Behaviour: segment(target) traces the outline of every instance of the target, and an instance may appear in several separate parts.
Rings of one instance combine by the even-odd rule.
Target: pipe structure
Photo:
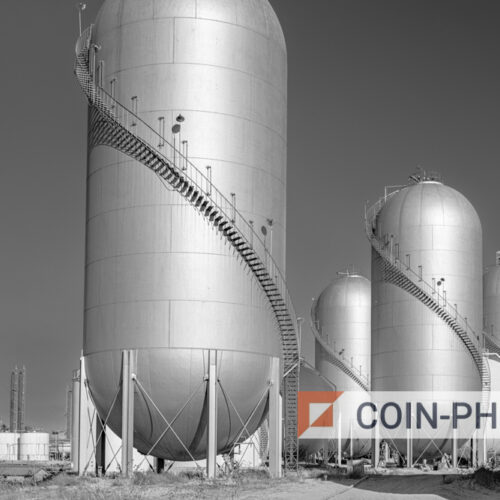
[[[10,401],[10,432],[18,432],[18,371],[17,367],[12,371],[11,376]]]

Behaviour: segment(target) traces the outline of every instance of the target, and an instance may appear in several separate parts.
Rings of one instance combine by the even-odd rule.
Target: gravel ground
[[[193,479],[157,476],[133,481],[114,479],[78,478],[73,476],[60,475],[37,486],[29,485],[24,486],[0,484],[0,500],[55,500],[135,500],[166,499],[199,500],[206,499],[311,500],[335,499],[344,500],[408,500],[412,499],[425,500],[445,499],[450,500],[466,499],[479,500],[492,500],[500,498],[500,489],[492,490],[478,486],[473,480],[457,478],[452,483],[438,475],[408,476],[369,476],[362,479],[332,478],[328,480],[308,478],[288,478],[280,480],[273,480],[263,477],[228,479],[212,482],[197,478]]]

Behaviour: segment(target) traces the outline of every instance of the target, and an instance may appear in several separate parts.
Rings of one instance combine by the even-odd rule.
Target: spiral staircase
[[[225,197],[205,174],[196,168],[187,157],[174,147],[161,135],[97,84],[95,67],[97,46],[92,42],[92,25],[81,34],[76,46],[75,75],[88,100],[89,106],[89,149],[101,145],[109,146],[133,158],[157,174],[171,189],[175,190],[196,210],[200,213],[211,226],[231,244],[258,282],[270,303],[280,332],[283,361],[283,389],[285,400],[285,466],[290,469],[297,466],[298,447],[297,438],[297,395],[299,380],[299,342],[297,332],[297,320],[283,275],[263,242],[250,224],[238,211],[234,202]]]
[[[401,262],[397,255],[393,253],[391,245],[387,242],[381,241],[377,236],[377,218],[385,204],[398,191],[394,191],[382,198],[365,212],[365,227],[367,236],[375,253],[375,260],[382,274],[383,280],[401,288],[425,305],[446,323],[460,340],[473,361],[479,373],[482,386],[482,406],[487,408],[491,387],[491,380],[488,362],[483,355],[480,339],[464,318],[459,314],[455,306],[449,303],[445,296],[428,283],[406,263]],[[482,332],[484,344],[484,333]]]

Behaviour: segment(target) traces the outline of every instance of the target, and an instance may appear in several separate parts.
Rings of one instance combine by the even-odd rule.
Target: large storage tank
[[[315,336],[315,367],[322,375],[333,383],[338,391],[366,391],[370,388],[371,338],[371,286],[369,280],[356,272],[349,271],[337,273],[337,277],[325,288],[313,304],[311,315],[313,332]],[[368,440],[354,439],[352,450],[356,456],[365,455],[371,446]],[[343,415],[344,435],[349,435],[350,422],[354,415]],[[350,452],[351,448],[349,440],[343,440],[342,447],[344,452]]]
[[[50,435],[47,433],[36,433],[21,433],[19,439],[19,459],[22,461],[49,461],[50,443]]]
[[[471,330],[480,335],[482,323],[482,232],[480,220],[472,205],[462,194],[438,181],[422,177],[415,184],[404,187],[385,199],[369,230],[387,254],[383,258],[376,250],[372,249],[372,391],[481,391],[481,380],[477,366],[456,332],[434,311],[406,289],[389,278],[384,266],[388,253],[398,263],[419,287],[428,286],[427,290],[440,305],[454,316],[456,309],[467,325],[474,343],[479,347],[479,341]],[[428,443],[415,443],[413,456],[417,457]],[[434,446],[430,446],[427,453],[438,453]],[[445,446],[441,440],[437,445]]]
[[[484,274],[483,281],[484,317],[484,330],[500,345],[500,251],[496,253],[496,260],[495,265],[488,268]]]
[[[136,387],[134,445],[142,452],[177,461],[206,457],[205,378],[209,349],[219,350],[218,452],[228,449],[242,427],[239,419],[247,420],[261,399],[270,377],[270,356],[281,356],[280,335],[269,302],[255,278],[230,246],[209,225],[205,219],[182,199],[179,193],[169,190],[153,172],[110,147],[100,146],[90,151],[88,162],[88,192],[84,352],[91,391],[100,414],[106,417],[120,382],[121,349],[137,349],[137,379],[141,384],[140,395]],[[279,22],[267,0],[144,0],[138,1],[106,0],[98,16],[92,42],[100,47],[98,54],[99,77],[105,88],[155,129],[163,122],[168,132],[180,113],[184,118],[178,143],[202,172],[210,165],[212,181],[229,200],[233,194],[238,209],[261,234],[267,233],[267,244],[278,264],[284,269],[285,255],[286,124],[286,48]],[[120,400],[108,420],[112,430],[121,435]],[[247,427],[253,433],[264,416],[266,404],[262,401]],[[178,438],[166,426],[155,405],[172,425]]]

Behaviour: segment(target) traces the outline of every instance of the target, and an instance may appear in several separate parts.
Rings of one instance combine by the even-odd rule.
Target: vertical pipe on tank
[[[208,385],[208,425],[207,470],[207,475],[209,479],[214,479],[216,476],[216,469],[217,465],[216,461],[217,455],[217,351],[209,351],[209,362]]]
[[[281,459],[282,451],[281,428],[281,419],[280,412],[281,408],[280,397],[280,359],[274,356],[271,360],[271,375],[269,395],[269,469],[272,478],[280,478],[282,475]]]

